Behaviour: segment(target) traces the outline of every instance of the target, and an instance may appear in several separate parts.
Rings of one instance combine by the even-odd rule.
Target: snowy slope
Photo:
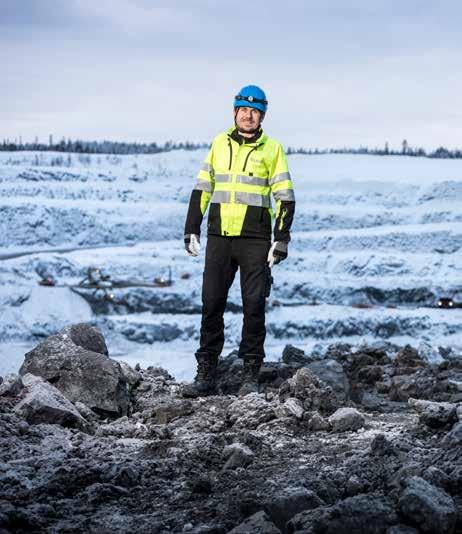
[[[97,323],[110,339],[110,352],[130,360],[138,358],[144,362],[165,360],[165,366],[187,378],[193,370],[192,353],[196,349],[200,320],[200,293],[204,253],[198,258],[187,257],[183,249],[182,234],[189,196],[205,151],[182,151],[146,156],[62,156],[62,166],[55,165],[61,155],[56,153],[0,153],[0,258],[23,253],[28,254],[0,261],[0,372],[22,357],[23,349],[68,323],[83,320]],[[461,309],[447,311],[433,308],[439,296],[462,291],[462,161],[418,158],[341,155],[308,156],[294,155],[288,159],[296,190],[297,208],[288,260],[273,269],[275,283],[268,304],[268,357],[278,358],[286,341],[310,349],[316,344],[326,344],[339,339],[357,344],[363,340],[382,340],[417,345],[423,340],[462,348]],[[68,288],[44,288],[36,285],[41,275],[54,275],[62,286],[77,284],[91,265],[104,267],[114,279],[151,282],[155,276],[166,277],[170,267],[174,284],[168,288],[128,288],[114,291],[116,306],[97,299],[89,303]],[[232,287],[227,315],[227,351],[237,347],[241,325],[239,280]],[[74,252],[41,252],[37,251],[77,248]]]

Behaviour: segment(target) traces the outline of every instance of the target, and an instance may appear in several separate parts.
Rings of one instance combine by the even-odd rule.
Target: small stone
[[[278,417],[284,417],[291,416],[296,418],[300,420],[303,418],[304,410],[302,402],[298,399],[294,398],[288,398],[284,403],[278,406],[275,410]]]
[[[428,343],[424,342],[421,342],[418,347],[418,352],[421,358],[425,361],[431,365],[438,365],[445,361],[441,355],[438,350]]]
[[[281,532],[270,520],[270,519],[264,511],[261,511],[256,513],[234,528],[227,533],[230,534],[281,534]]]
[[[148,381],[144,381],[140,383],[137,388],[138,392],[146,392],[150,390],[152,386],[152,384]]]
[[[371,444],[371,454],[375,456],[381,456],[396,455],[396,452],[393,446],[387,439],[384,434],[378,434],[373,440]]]
[[[386,534],[419,534],[419,531],[412,527],[405,525],[400,524],[402,525],[396,525],[391,527],[387,529]]]
[[[448,487],[450,483],[449,477],[440,469],[433,466],[429,466],[425,471],[422,476],[429,483],[444,489]]]
[[[223,456],[228,459],[223,467],[223,470],[230,470],[248,466],[253,460],[255,455],[246,445],[239,443],[233,443],[233,444],[226,446],[223,451]]]
[[[457,423],[452,427],[452,428],[450,432],[443,438],[442,443],[445,445],[461,445],[462,443],[462,421]]]
[[[365,420],[364,416],[357,410],[353,408],[339,408],[336,412],[329,417],[328,420],[331,425],[334,432],[353,431],[358,429],[364,426]]]
[[[23,383],[20,376],[13,374],[7,374],[0,386],[0,396],[11,396],[13,397],[19,395],[23,388]]]
[[[307,357],[302,349],[297,348],[292,345],[288,344],[284,348],[282,356],[282,362],[293,367],[301,367],[305,365],[310,362],[310,358]]]
[[[321,431],[330,430],[331,426],[329,422],[324,418],[316,411],[311,412],[305,412],[304,418],[307,422],[307,426],[308,430],[313,431]]]
[[[132,388],[136,387],[140,382],[142,378],[141,374],[136,370],[132,368],[125,362],[119,361],[121,368],[122,373],[126,380],[129,386]]]
[[[348,480],[346,484],[346,492],[348,496],[352,496],[357,495],[364,492],[364,491],[366,484],[360,480],[357,476],[353,476],[348,479]]]

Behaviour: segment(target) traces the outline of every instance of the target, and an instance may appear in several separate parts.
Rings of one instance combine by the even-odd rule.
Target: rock
[[[353,431],[358,429],[364,426],[365,420],[364,416],[360,412],[354,408],[340,408],[333,414],[328,418],[328,420],[334,432]]]
[[[373,385],[377,382],[381,382],[383,378],[383,367],[376,365],[370,365],[358,370],[357,376],[357,380],[364,383]]]
[[[400,524],[391,527],[387,529],[386,534],[419,534],[419,531],[409,526]]]
[[[190,401],[183,399],[178,399],[170,397],[167,397],[154,403],[151,414],[152,422],[159,424],[166,424],[178,417],[182,417],[193,413],[193,406]]]
[[[356,476],[351,476],[347,481],[345,489],[348,496],[352,496],[357,495],[361,493],[364,493],[368,485],[367,483],[361,480]]]
[[[296,374],[284,382],[279,389],[279,400],[283,403],[287,399],[293,397],[302,401],[304,410],[317,410],[321,413],[332,413],[338,407],[338,401],[331,388],[322,381],[309,369],[305,367],[297,370]]]
[[[255,429],[261,424],[276,418],[276,415],[272,405],[265,401],[264,397],[256,393],[252,393],[242,398],[240,398],[233,402],[228,408],[226,414],[227,420],[232,424],[234,429],[243,429],[247,430],[251,429]]]
[[[408,520],[423,532],[431,534],[439,534],[452,533],[456,522],[456,509],[453,499],[445,492],[441,488],[437,488],[420,477],[414,476],[403,481],[404,488],[399,498],[398,505],[401,512]]]
[[[83,418],[90,422],[97,421],[98,419],[97,414],[94,413],[89,407],[84,404],[80,402],[76,402],[74,405],[75,407]]]
[[[222,470],[235,469],[239,467],[247,467],[253,460],[255,455],[250,448],[243,444],[239,443],[233,443],[233,444],[226,446],[223,451],[223,455],[227,460]]]
[[[404,465],[395,472],[389,474],[387,481],[387,485],[395,490],[400,490],[403,486],[405,480],[411,477],[416,476],[422,476],[423,472],[423,467],[419,463],[414,461],[410,461]]]
[[[227,533],[229,534],[280,534],[281,532],[270,520],[266,513],[263,510],[254,514],[239,525],[234,528]]]
[[[99,329],[88,324],[84,323],[78,323],[62,329],[62,332],[68,335],[74,344],[92,352],[99,353],[108,356],[108,351],[104,337]]]
[[[314,509],[325,504],[314,492],[302,487],[287,488],[270,500],[265,503],[264,509],[272,521],[283,531],[287,522],[294,516],[302,511]]]
[[[423,369],[411,375],[406,374],[393,376],[391,380],[389,395],[390,400],[397,401],[407,401],[410,397],[424,399],[432,398],[431,397],[435,388],[435,381],[434,377],[429,375],[426,369]]]
[[[191,493],[195,494],[210,495],[212,492],[213,484],[209,477],[205,475],[200,475],[189,482],[189,488]]]
[[[335,359],[339,361],[344,361],[350,355],[353,348],[353,345],[346,343],[335,343],[329,345],[326,350],[324,356],[327,358],[331,358]]]
[[[20,374],[31,373],[44,378],[54,385],[72,402],[80,401],[95,411],[105,413],[112,416],[126,414],[129,402],[127,383],[119,363],[109,358],[101,333],[95,328],[89,325],[80,324],[67,327],[55,335],[51,336],[25,355],[25,360],[20,369]],[[97,352],[86,347],[92,347],[104,352]],[[73,339],[77,340],[79,344],[74,343]]]
[[[371,455],[376,456],[381,456],[381,457],[385,456],[396,455],[396,451],[392,444],[388,441],[384,434],[377,434],[371,443]]]
[[[417,350],[420,357],[426,362],[431,365],[438,365],[445,361],[441,355],[438,350],[428,343],[422,341],[419,345]]]
[[[141,472],[133,467],[129,465],[125,465],[115,464],[109,472],[108,475],[109,478],[114,485],[123,487],[128,488],[136,486],[139,482],[141,477]]]
[[[304,351],[289,344],[285,346],[282,355],[282,362],[295,368],[304,366],[308,364],[311,360],[311,358],[307,357]]]
[[[457,406],[456,410],[456,414],[459,421],[462,421],[462,404],[461,404]]]
[[[449,446],[462,445],[462,421],[457,423],[456,423],[448,434],[443,438],[442,442],[445,446]]]
[[[135,388],[142,380],[142,376],[139,372],[132,368],[125,362],[119,361],[122,373],[127,383],[131,389]]]
[[[73,427],[86,430],[89,426],[86,420],[82,417],[74,406],[69,400],[65,398],[59,390],[41,378],[28,373],[22,377],[24,385],[27,389],[25,397],[14,407],[14,411],[25,419],[30,424],[38,424],[43,423],[56,424],[67,427]]]
[[[284,403],[279,405],[275,410],[276,415],[279,417],[286,417],[291,416],[301,420],[303,417],[304,411],[302,402],[298,399],[294,398],[288,398]]]
[[[312,362],[306,366],[326,384],[331,387],[339,402],[345,402],[349,396],[349,382],[342,365],[336,359],[326,359]]]
[[[343,534],[383,534],[386,528],[397,523],[397,517],[392,502],[388,499],[380,495],[366,494],[347,498],[331,506],[323,506],[310,511],[300,512],[287,523],[287,531],[291,534],[317,534],[321,532]]]
[[[431,428],[441,428],[454,423],[457,419],[456,408],[457,408],[455,404],[444,402],[433,402],[419,399],[409,398],[408,403],[419,415],[419,421],[427,426]]]
[[[426,481],[435,486],[440,487],[444,489],[448,488],[450,484],[450,480],[448,476],[440,469],[433,466],[429,466],[424,472],[422,476]]]
[[[7,374],[3,381],[0,385],[0,396],[17,396],[21,392],[23,387],[23,383],[20,376],[13,374]]]
[[[311,431],[322,431],[331,429],[330,423],[324,418],[316,410],[311,412],[305,412],[304,419],[306,422],[307,429]]]
[[[394,363],[396,367],[416,368],[424,365],[424,362],[419,354],[419,352],[410,345],[406,345],[405,347],[398,352],[395,358]]]
[[[113,484],[105,483],[94,483],[85,489],[86,497],[89,503],[95,504],[104,503],[112,499],[119,499],[122,497],[126,497],[130,496],[129,490],[120,486],[117,486]]]

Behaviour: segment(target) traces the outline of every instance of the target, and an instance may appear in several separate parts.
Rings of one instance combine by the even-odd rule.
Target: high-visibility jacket
[[[295,199],[293,185],[288,168],[286,156],[280,143],[262,132],[250,141],[240,136],[234,126],[225,132],[216,136],[198,174],[197,181],[191,194],[185,228],[185,235],[195,234],[200,236],[200,228],[202,220],[209,204],[208,234],[227,236],[241,236],[271,239],[274,221],[274,241],[290,241],[290,231],[295,209]],[[275,207],[272,206],[271,195],[275,198]]]

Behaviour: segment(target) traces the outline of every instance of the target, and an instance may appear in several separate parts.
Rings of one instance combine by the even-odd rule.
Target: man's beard
[[[260,126],[260,124],[258,123],[253,127],[249,126],[239,127],[236,121],[235,120],[235,124],[237,128],[240,133],[250,134],[254,134],[255,133],[259,130]]]

